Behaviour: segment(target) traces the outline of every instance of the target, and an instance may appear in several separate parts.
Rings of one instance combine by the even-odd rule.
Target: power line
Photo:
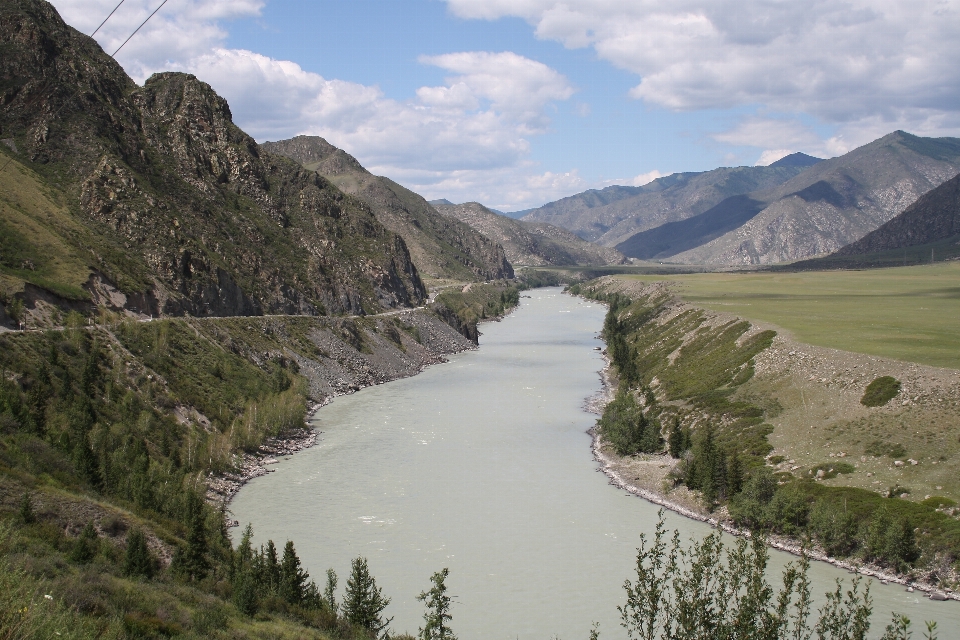
[[[92,39],[96,34],[112,16],[116,11],[124,2],[126,0],[121,0],[118,4],[110,13],[100,24],[90,36]]]
[[[110,57],[114,57],[132,38],[169,0],[164,0],[137,28],[114,52]],[[90,36],[92,38],[119,8],[125,0],[121,0],[118,4],[101,23]],[[14,156],[10,156],[0,169],[1,174],[13,160]],[[50,120],[54,119],[66,105],[65,101],[58,110],[51,115]]]
[[[169,0],[164,0],[147,18],[117,49],[111,55],[113,58],[130,40],[168,1]]]

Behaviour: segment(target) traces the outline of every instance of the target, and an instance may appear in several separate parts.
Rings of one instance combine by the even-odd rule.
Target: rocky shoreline
[[[683,487],[676,489],[685,493],[676,500],[670,500],[660,486],[666,478],[666,473],[645,477],[638,477],[633,481],[627,479],[626,472],[630,467],[631,458],[622,458],[604,447],[596,427],[588,431],[592,439],[592,451],[601,471],[609,478],[609,484],[650,502],[688,518],[708,524],[729,534],[740,537],[750,537],[751,532],[734,526],[728,519],[711,516],[695,502],[694,495]],[[769,547],[798,556],[804,553],[812,560],[828,563],[852,573],[877,579],[883,584],[899,584],[905,586],[909,592],[919,592],[936,601],[960,600],[960,594],[952,590],[940,588],[923,580],[900,575],[874,565],[856,563],[831,557],[817,549],[803,549],[799,541],[788,537],[771,535],[767,540]],[[605,367],[599,372],[602,390],[584,401],[584,409],[597,415],[601,415],[606,404],[614,398],[615,388],[610,373],[610,363],[604,350]],[[637,457],[662,469],[671,467],[674,461],[667,455],[651,456],[646,455]]]
[[[233,470],[217,474],[210,474],[206,479],[206,501],[225,510],[227,527],[240,525],[228,512],[230,499],[249,481],[272,472],[269,467],[294,454],[315,445],[321,434],[313,429],[311,421],[316,411],[337,397],[354,393],[364,388],[416,375],[430,365],[446,362],[446,356],[468,350],[477,349],[476,345],[434,314],[421,308],[370,320],[380,323],[376,330],[367,331],[361,349],[345,340],[336,327],[315,331],[310,337],[322,354],[312,358],[296,357],[297,363],[309,386],[309,396],[313,401],[306,412],[307,418],[302,428],[293,430],[267,440],[253,453],[242,453],[235,456]],[[416,328],[417,338],[406,332],[390,331],[389,320],[395,316],[406,326]]]

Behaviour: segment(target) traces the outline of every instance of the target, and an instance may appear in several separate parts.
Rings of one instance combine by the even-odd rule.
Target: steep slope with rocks
[[[727,198],[777,186],[789,180],[808,168],[804,162],[790,163],[783,158],[782,163],[764,167],[719,168],[708,172],[678,173],[655,180],[641,187],[614,186],[599,190],[591,190],[550,203],[525,213],[522,220],[545,222],[568,229],[584,239],[611,247],[618,245],[637,233],[668,223],[680,221],[705,212]]]
[[[92,305],[97,296],[116,308],[158,315],[254,315],[264,313],[365,313],[420,304],[426,296],[424,286],[402,239],[379,223],[367,205],[286,158],[262,152],[253,139],[233,124],[228,103],[194,76],[176,73],[156,74],[139,88],[94,41],[66,25],[51,5],[37,0],[12,0],[0,6],[0,134],[6,174],[23,177],[18,195],[5,194],[2,210],[4,230],[19,234],[18,252],[36,257],[24,258],[5,248],[0,260],[4,297],[21,299],[29,315],[40,303]],[[32,232],[42,226],[50,243],[66,248],[73,263],[66,276],[55,264],[61,257],[47,253]]]
[[[954,238],[960,241],[960,173],[958,175],[925,194],[901,213],[874,231],[835,252],[835,256],[856,255],[916,246]]]
[[[584,240],[567,230],[550,224],[517,220],[498,214],[477,202],[458,204],[433,204],[434,208],[444,215],[462,221],[503,247],[507,258],[514,265],[540,266],[547,265],[596,265],[625,264],[627,260],[624,255],[615,249],[601,246]]]
[[[299,136],[293,139],[261,144],[262,149],[291,159],[329,180],[344,192],[354,195],[367,205],[382,224],[403,238],[419,271],[426,277],[468,280],[490,280],[513,277],[513,271],[501,247],[466,224],[438,214],[424,198],[387,178],[373,175],[349,154],[316,136]]]

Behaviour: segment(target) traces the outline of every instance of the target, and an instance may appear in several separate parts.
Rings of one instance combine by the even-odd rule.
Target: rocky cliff
[[[367,205],[289,159],[263,152],[253,139],[233,124],[228,104],[203,82],[186,74],[158,73],[139,88],[95,42],[65,24],[52,6],[39,0],[13,0],[0,6],[0,134],[5,170],[31,183],[15,202],[6,196],[2,224],[23,237],[40,262],[0,258],[4,296],[21,296],[30,307],[37,297],[28,295],[28,284],[56,297],[68,289],[79,302],[108,301],[152,315],[253,315],[263,313],[366,313],[421,304],[426,292],[403,239],[380,223]],[[42,226],[75,262],[74,268],[57,271],[57,259],[39,248],[36,228]]]
[[[468,225],[438,214],[422,197],[387,178],[371,174],[351,155],[316,136],[300,136],[288,140],[264,143],[261,148],[269,152],[288,157],[329,180],[346,193],[354,195],[367,205],[382,224],[404,238],[416,266],[425,277],[467,280],[490,280],[513,277],[513,269],[497,242],[477,232]]]

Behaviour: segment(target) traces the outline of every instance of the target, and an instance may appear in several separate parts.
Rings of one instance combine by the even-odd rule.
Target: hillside
[[[835,252],[833,256],[843,256],[864,254],[928,244],[953,238],[960,236],[960,173],[958,175],[926,193],[901,213],[874,231]]]
[[[299,136],[293,139],[261,144],[262,149],[291,159],[329,180],[344,192],[355,196],[368,206],[380,223],[403,238],[417,268],[425,277],[467,280],[489,280],[513,277],[513,270],[500,246],[475,231],[468,225],[438,214],[424,198],[387,178],[372,175],[353,157],[319,137]]]
[[[585,241],[569,231],[549,224],[517,220],[498,214],[478,203],[473,202],[458,205],[437,203],[432,206],[441,214],[462,221],[503,247],[507,258],[514,265],[540,266],[547,265],[593,265],[624,264],[627,260],[619,251]]]
[[[550,203],[525,213],[522,220],[545,222],[568,229],[584,239],[611,247],[618,245],[637,233],[669,223],[683,220],[702,213],[729,197],[775,187],[789,180],[806,169],[802,162],[792,167],[785,158],[780,166],[721,168],[701,173],[678,173],[655,180],[641,187],[612,186],[601,190],[591,190]]]
[[[744,224],[713,237],[705,234],[696,239],[701,245],[690,249],[678,241],[655,257],[681,263],[735,265],[768,264],[790,261],[831,253],[876,229],[904,210],[922,195],[956,175],[960,168],[960,138],[923,138],[897,131],[839,157],[821,162],[774,189],[749,193],[751,205],[739,209],[740,218],[749,218]],[[708,218],[721,213],[722,207],[703,214]],[[728,210],[719,217],[728,219],[732,216]],[[763,205],[757,212],[756,201]]]
[[[150,315],[254,315],[264,313],[361,313],[420,304],[426,292],[402,239],[380,224],[362,203],[287,159],[262,152],[251,138],[233,124],[228,104],[207,85],[191,75],[158,73],[139,88],[95,42],[64,24],[54,9],[45,3],[17,0],[0,8],[0,76],[4,77],[1,122],[4,162],[2,216],[5,242],[1,267],[4,296],[18,296],[37,324],[51,319],[45,304],[90,309],[94,303]]]

